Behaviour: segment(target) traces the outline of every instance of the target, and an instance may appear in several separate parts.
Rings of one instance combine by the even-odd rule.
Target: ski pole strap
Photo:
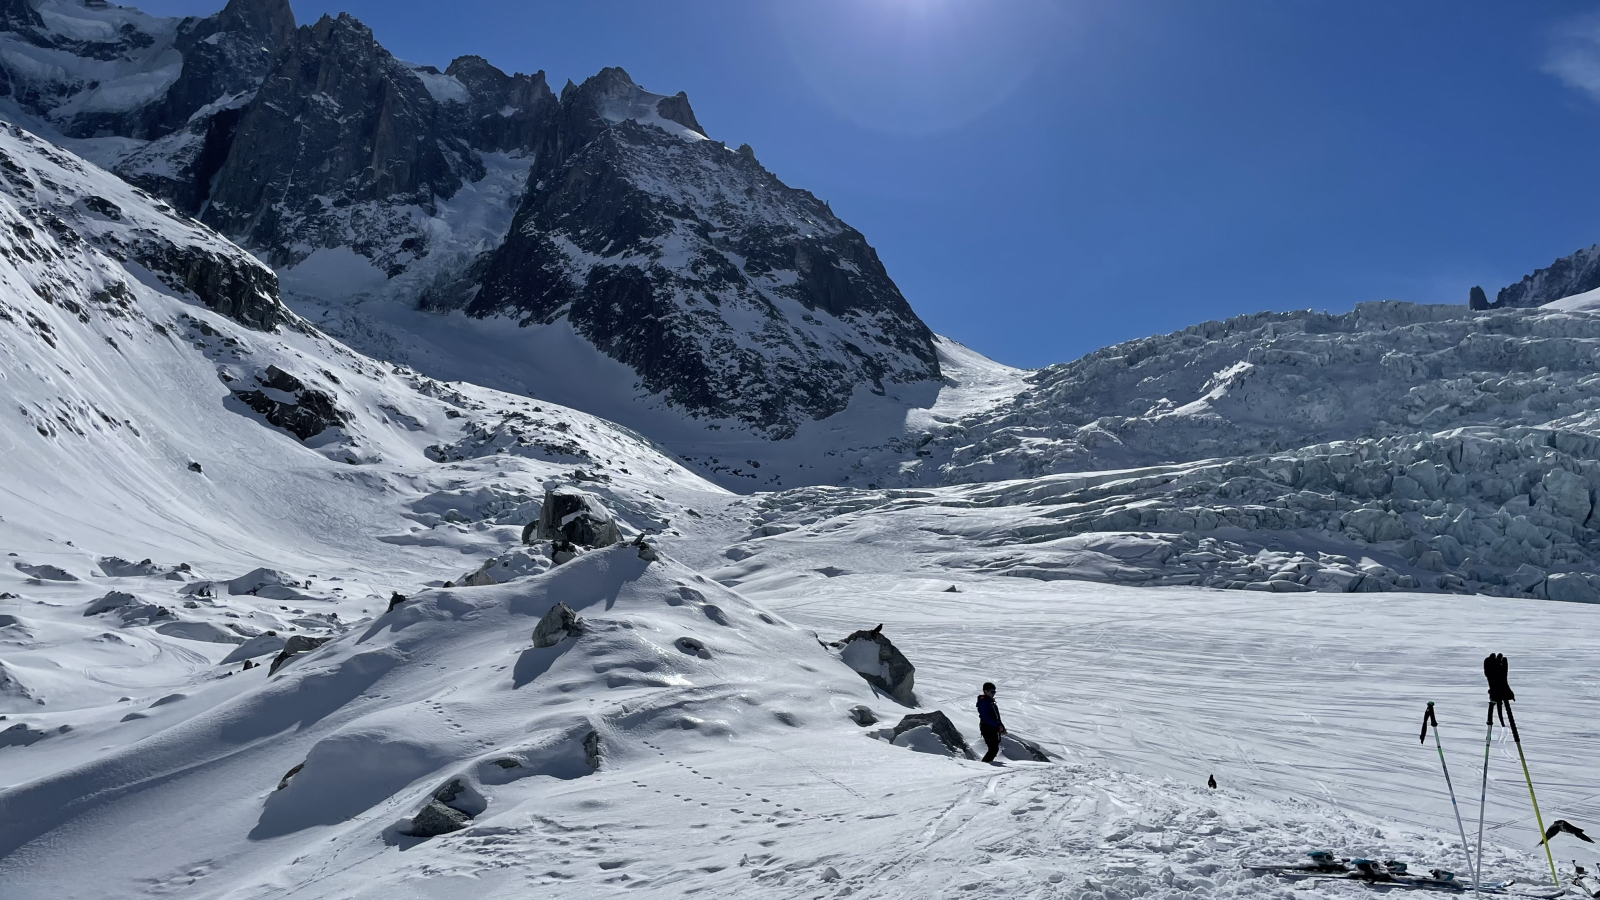
[[[1438,726],[1434,713],[1434,703],[1430,701],[1427,705],[1425,712],[1419,739],[1419,743],[1425,743],[1430,724],[1436,729]]]

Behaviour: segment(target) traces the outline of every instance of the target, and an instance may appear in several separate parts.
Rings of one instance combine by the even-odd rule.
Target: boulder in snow
[[[606,547],[621,541],[621,531],[600,498],[588,492],[568,487],[547,489],[537,528],[537,535],[540,540],[562,541],[585,547]]]
[[[1008,732],[1001,736],[1000,756],[1012,760],[1029,760],[1039,762],[1051,762],[1052,756],[1036,743],[1022,738],[1016,737]]]
[[[146,602],[127,592],[112,591],[91,603],[84,612],[84,616],[95,616],[113,611],[123,625],[147,625],[166,619],[174,618],[169,609],[155,604]]]
[[[313,650],[331,639],[326,637],[316,638],[304,635],[293,635],[287,639],[283,648],[273,661],[269,670],[269,676],[275,674],[282,665],[299,655]]]
[[[906,706],[914,706],[916,702],[914,691],[914,668],[905,656],[882,633],[882,624],[873,629],[857,631],[846,638],[841,644],[841,659],[874,687]]]
[[[14,568],[35,579],[42,581],[57,581],[70,582],[79,580],[76,576],[56,566],[47,564],[31,565],[18,562],[14,564]]]
[[[537,648],[554,646],[568,637],[575,637],[582,632],[584,625],[583,620],[569,607],[563,602],[559,602],[540,619],[533,632],[533,645]]]
[[[464,813],[433,799],[413,819],[410,828],[406,833],[413,837],[430,838],[460,830],[469,824],[470,818]]]
[[[489,559],[477,570],[464,577],[460,583],[465,586],[486,586],[508,582],[516,578],[538,575],[551,569],[552,559],[529,548],[518,548]]]
[[[924,713],[915,713],[904,716],[887,735],[891,743],[918,751],[952,756],[959,755],[969,759],[976,757],[959,731],[943,712],[935,710]]]

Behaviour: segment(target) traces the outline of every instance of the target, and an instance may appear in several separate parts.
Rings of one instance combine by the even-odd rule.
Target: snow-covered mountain
[[[744,147],[737,151],[708,138],[684,95],[651,94],[615,68],[552,95],[542,73],[507,75],[477,56],[457,58],[444,72],[395,59],[362,23],[343,13],[297,29],[283,0],[234,0],[216,17],[174,20],[77,0],[10,0],[0,41],[0,91],[20,117],[222,232],[278,269],[292,304],[356,348],[428,372],[596,409],[586,383],[606,382],[616,396],[596,411],[655,434],[667,422],[684,456],[729,483],[808,480],[769,446],[851,406],[931,391],[941,375],[932,335],[906,302],[865,239],[810,193],[785,186]],[[486,347],[464,354],[456,337],[464,331]]]
[[[1588,723],[1600,708],[1589,666],[1600,605],[1452,596],[1450,591],[1587,599],[1595,440],[1587,435],[1585,357],[1595,316],[1582,301],[1479,315],[1394,304],[1343,317],[1258,316],[1029,375],[934,339],[946,385],[917,397],[873,396],[777,445],[811,449],[826,477],[880,484],[736,495],[702,478],[646,437],[589,413],[465,383],[450,383],[351,350],[282,303],[273,271],[176,207],[11,124],[0,131],[0,431],[5,443],[0,524],[0,894],[20,898],[526,897],[529,893],[733,896],[1286,898],[1287,887],[1240,864],[1319,848],[1460,869],[1447,800],[1413,739],[1420,698],[1433,699],[1456,747],[1477,736],[1484,647],[1508,652],[1545,809],[1577,822],[1596,816]],[[1540,877],[1514,751],[1493,753],[1487,864],[1493,877]],[[616,520],[624,543],[570,551],[537,539],[548,490],[583,490]],[[1263,410],[1303,404],[1321,382],[1376,364],[1390,381],[1324,416],[1281,414],[1278,449],[1251,438]],[[950,735],[975,741],[974,687],[998,680],[1007,723],[1051,758],[1009,741],[998,769],[970,759]],[[893,667],[841,639],[858,630],[888,636],[916,669],[904,693],[873,688]],[[1196,444],[1186,453],[1139,420],[1166,416]],[[658,124],[614,124],[617,153]],[[1091,413],[1118,440],[1095,443],[1077,420]],[[662,130],[686,152],[738,153]],[[968,485],[985,465],[989,475],[1056,472]]]

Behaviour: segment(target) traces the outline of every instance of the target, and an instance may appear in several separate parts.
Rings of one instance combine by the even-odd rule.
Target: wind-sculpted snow
[[[1075,362],[1040,370],[1012,401],[924,436],[917,462],[898,476],[915,484],[960,483],[1278,452],[1330,441],[1388,437],[1469,426],[1545,426],[1586,431],[1592,410],[1600,408],[1600,315],[1556,310],[1475,312],[1459,307],[1380,303],[1359,305],[1351,314],[1264,313],[1201,325],[1096,351]]]

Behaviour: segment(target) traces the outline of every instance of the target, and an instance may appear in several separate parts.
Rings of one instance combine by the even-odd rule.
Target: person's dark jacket
[[[980,695],[977,700],[977,707],[981,725],[997,730],[1004,730],[995,700],[987,695]]]

